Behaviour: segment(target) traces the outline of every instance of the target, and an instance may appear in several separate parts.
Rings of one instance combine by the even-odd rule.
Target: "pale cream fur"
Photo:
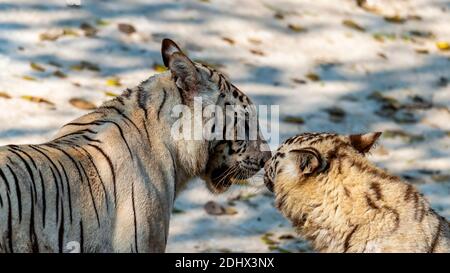
[[[282,144],[272,159],[266,166],[266,183],[273,185],[278,207],[286,217],[292,220],[300,235],[310,240],[315,250],[323,252],[450,252],[450,229],[447,221],[432,210],[425,198],[411,185],[375,166],[362,154],[353,147],[348,137],[323,134],[307,138],[301,136],[290,144]],[[299,153],[290,151],[311,147],[317,150],[329,167],[323,171],[306,175],[299,166]]]

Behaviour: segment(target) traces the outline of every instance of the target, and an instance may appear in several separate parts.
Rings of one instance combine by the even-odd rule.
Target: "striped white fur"
[[[189,61],[173,42],[167,40],[162,52],[170,71],[152,77],[95,110],[65,125],[50,142],[38,145],[6,146],[0,148],[0,252],[68,252],[68,246],[79,246],[80,252],[164,252],[167,240],[170,217],[176,195],[191,177],[202,176],[210,184],[207,173],[207,166],[221,166],[220,157],[213,156],[215,142],[203,140],[190,141],[182,140],[175,141],[171,138],[170,129],[175,120],[170,114],[173,107],[179,104],[190,105],[191,95],[201,96],[208,103],[222,103],[232,96],[228,83],[222,86],[217,83],[221,75],[210,69],[195,63],[195,71],[179,67],[176,61]],[[266,155],[254,149],[247,149],[243,155],[250,155],[258,163]],[[184,73],[196,73],[198,80],[193,87]],[[168,46],[172,47],[169,55],[164,56]],[[238,157],[233,163],[239,164]]]

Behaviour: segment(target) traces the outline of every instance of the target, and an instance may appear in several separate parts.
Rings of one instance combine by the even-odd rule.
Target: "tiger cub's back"
[[[371,148],[381,133],[345,136],[333,134],[309,134],[300,135],[289,139],[283,143],[265,167],[265,184],[276,194],[276,206],[285,216],[291,220],[301,235],[311,240],[316,250],[327,252],[450,252],[450,229],[447,220],[436,213],[415,187],[373,165],[364,156]]]

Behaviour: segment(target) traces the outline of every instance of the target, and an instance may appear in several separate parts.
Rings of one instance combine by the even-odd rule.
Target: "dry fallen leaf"
[[[416,51],[415,49],[416,53],[421,54],[429,54],[429,51],[426,49],[416,49]]]
[[[255,55],[262,56],[263,56],[266,54],[260,50],[256,49],[250,49],[250,52]]]
[[[81,61],[80,63],[76,64],[70,66],[70,69],[75,71],[88,70],[98,72],[100,71],[100,67],[98,65],[91,62],[85,61]]]
[[[305,122],[305,120],[303,118],[294,116],[288,116],[284,117],[283,121],[287,123],[302,124],[306,123]]]
[[[387,39],[388,40],[395,40],[397,38],[396,35],[397,34],[389,33],[375,33],[371,36],[373,36],[373,38],[379,42],[383,42]]]
[[[364,32],[365,30],[365,28],[361,26],[352,20],[348,19],[346,19],[342,21],[342,24],[345,26],[358,31]]]
[[[376,54],[383,59],[387,60],[388,58],[384,53],[380,52]]]
[[[265,233],[262,237],[261,235],[261,240],[267,245],[272,246],[276,245],[280,242],[275,241],[277,240],[272,239],[273,233],[269,232],[267,233]]]
[[[435,174],[430,177],[436,182],[446,182],[450,181],[450,175],[440,174]]]
[[[85,36],[90,37],[92,37],[96,35],[98,31],[97,29],[88,23],[85,22],[80,25],[80,30],[81,28],[84,32]]]
[[[0,92],[0,98],[6,99],[10,99],[12,97],[10,95],[5,92]]]
[[[292,80],[294,83],[301,84],[306,84],[306,81],[302,79],[294,78],[292,78]]]
[[[428,31],[416,30],[412,30],[407,33],[407,34],[414,37],[428,39],[435,38],[435,34],[434,36],[433,32]]]
[[[30,66],[33,70],[41,72],[45,72],[45,68],[38,64],[33,62],[32,63],[31,61]]]
[[[277,246],[276,246],[272,245],[274,246],[270,246],[267,248],[271,251],[278,251],[280,253],[292,253],[292,251],[290,251],[287,249]]]
[[[393,15],[395,16],[385,16],[384,19],[386,22],[398,24],[402,24],[406,22],[406,18],[404,18],[398,15]]]
[[[295,239],[295,237],[291,234],[284,234],[282,235],[281,235],[277,238],[283,240],[288,240]]]
[[[75,30],[70,28],[66,28],[64,29],[63,30],[63,34],[61,35],[66,36],[71,36],[78,37],[79,35],[79,33]]]
[[[41,103],[54,107],[55,105],[54,103],[46,99],[40,97],[25,95],[21,96],[22,99],[30,101],[30,102]]]
[[[21,77],[23,78],[22,79],[29,81],[37,81],[37,79],[31,76],[25,75]]]
[[[307,78],[312,81],[319,81],[321,80],[320,76],[314,73],[308,73],[307,75],[306,73],[306,78]]]
[[[130,24],[123,23],[119,23],[118,26],[119,31],[121,31],[123,33],[128,34],[128,35],[133,33],[137,31],[136,30],[134,26]]]
[[[262,41],[260,39],[256,38],[248,38],[248,41],[253,44],[258,45],[262,44]]]
[[[436,46],[439,50],[443,51],[447,51],[450,50],[450,43],[448,42],[442,41],[438,41],[440,42],[436,42]]]
[[[383,138],[390,139],[399,137],[400,138],[406,142],[409,143],[413,143],[422,141],[425,139],[423,135],[418,134],[418,135],[408,133],[408,132],[400,130],[385,130],[382,135]]]
[[[59,78],[67,78],[67,75],[61,71],[59,70],[57,70],[53,72],[53,75]]]
[[[302,32],[306,32],[307,30],[307,29],[299,25],[295,24],[290,24],[289,23],[288,28],[291,30],[295,32],[299,32],[298,33]]]
[[[53,29],[40,34],[39,37],[40,40],[43,41],[54,41],[56,40],[63,35],[63,30],[57,29]]]
[[[342,122],[346,115],[346,113],[342,108],[335,106],[334,107],[326,108],[325,111],[328,112],[329,116],[329,119],[333,122]]]
[[[96,105],[84,99],[80,98],[73,98],[69,100],[69,103],[73,106],[80,109],[87,110],[91,110],[97,108]]]
[[[278,11],[274,13],[274,18],[280,20],[284,19],[285,16],[284,13]]]
[[[230,45],[234,45],[235,43],[235,42],[232,38],[226,37],[222,37],[222,40],[230,44]]]
[[[238,212],[235,208],[231,207],[226,207],[225,210],[225,214],[228,215],[234,215],[238,213]]]

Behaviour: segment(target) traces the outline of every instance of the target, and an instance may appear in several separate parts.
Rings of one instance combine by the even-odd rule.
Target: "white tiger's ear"
[[[322,158],[317,150],[313,148],[305,148],[301,149],[290,150],[289,154],[294,160],[296,168],[297,166],[299,174],[307,175],[320,172],[326,168],[326,162]]]
[[[373,146],[382,133],[380,132],[372,132],[374,133],[358,134],[350,135],[349,137],[351,145],[359,152],[363,154],[364,154],[370,151],[370,150]]]
[[[163,39],[162,44],[161,53],[165,66],[169,68],[175,79],[177,84],[183,91],[187,91],[192,92],[197,91],[199,83],[200,78],[197,70],[194,64],[181,50],[176,43],[169,39]]]

